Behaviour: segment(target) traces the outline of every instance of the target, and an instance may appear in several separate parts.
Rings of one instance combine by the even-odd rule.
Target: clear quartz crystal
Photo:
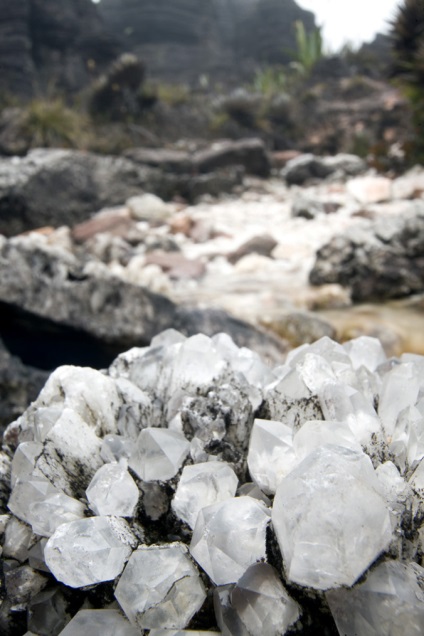
[[[115,593],[118,602],[133,625],[143,629],[163,628],[174,629],[184,629],[197,611],[201,608],[206,597],[206,593],[198,572],[188,553],[188,549],[184,544],[177,542],[166,545],[156,546],[140,546],[132,555],[119,581]]]
[[[218,625],[222,632],[223,636],[264,636],[278,636],[286,633],[287,629],[296,622],[300,615],[300,609],[297,603],[291,598],[279,579],[277,574],[273,567],[266,563],[256,563],[249,568],[236,584],[216,588],[214,592],[214,602]]]
[[[258,561],[265,559],[266,553],[266,530],[270,517],[269,511],[262,502],[247,496],[243,496],[227,500],[204,508],[199,512],[190,547],[190,553],[217,586],[235,582],[241,577],[249,566]]]
[[[326,596],[340,634],[348,636],[421,636],[424,632],[424,593],[423,589],[424,569],[415,563],[402,563],[398,561],[385,561],[371,571],[364,582],[350,589],[330,590]]]
[[[140,632],[130,624],[128,620],[119,610],[113,609],[103,609],[99,610],[89,609],[81,609],[59,634],[59,636],[98,636],[101,634],[103,636],[139,636]]]
[[[193,529],[196,523],[198,512],[204,507],[234,497],[237,489],[238,479],[232,468],[224,462],[211,461],[188,466],[183,469],[172,503],[172,508],[175,514],[184,521]]]
[[[137,486],[127,469],[126,459],[119,462],[110,463],[100,467],[93,477],[86,491],[87,499],[92,510],[98,515],[115,515],[125,517],[129,517],[133,516],[139,497],[139,491]]]
[[[75,521],[59,526],[55,533],[48,541],[44,550],[46,564],[56,579],[73,588],[81,587],[115,579],[122,571],[135,543],[134,537],[125,521],[117,517],[98,516]]]
[[[190,444],[183,434],[168,429],[156,428],[146,428],[141,431],[137,441],[137,445],[129,460],[129,465],[143,481],[166,481],[173,478],[180,469],[190,450]]]
[[[363,453],[336,446],[324,446],[307,456],[279,485],[273,503],[272,521],[283,557],[285,573],[289,581],[312,588],[323,590],[344,585],[352,585],[378,556],[387,548],[392,538],[391,520],[387,504],[381,493],[379,484],[369,457]]]
[[[281,422],[269,420],[255,419],[252,430],[251,435],[247,460],[251,477],[262,491],[267,494],[274,494],[278,485],[283,477],[289,473],[296,464],[296,457],[293,448],[293,429]]]

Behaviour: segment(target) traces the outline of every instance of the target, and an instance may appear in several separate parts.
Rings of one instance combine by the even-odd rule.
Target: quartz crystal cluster
[[[19,636],[141,635],[176,636],[220,633],[226,636],[275,636],[316,633],[353,636],[417,635],[424,633],[424,357],[408,354],[388,360],[378,340],[362,336],[341,346],[326,337],[290,352],[283,365],[271,369],[253,351],[237,347],[227,335],[185,337],[172,329],[157,336],[149,347],[132,349],[118,357],[107,371],[65,366],[53,372],[36,401],[5,432],[1,466],[10,465],[10,494],[0,517],[4,593],[0,601],[0,634]]]

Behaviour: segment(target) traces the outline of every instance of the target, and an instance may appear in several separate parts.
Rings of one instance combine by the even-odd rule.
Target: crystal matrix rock
[[[289,581],[313,588],[323,590],[344,585],[352,585],[381,552],[387,548],[392,538],[391,522],[388,507],[380,491],[380,487],[369,457],[363,453],[340,447],[328,445],[314,451],[279,484],[273,504],[272,520],[283,557],[285,572]]]
[[[45,557],[46,563],[56,579],[71,587],[76,588],[114,579],[120,574],[135,545],[134,538],[125,521],[116,517],[106,517],[93,517],[61,525],[47,543],[45,549]]]
[[[187,547],[180,542],[161,546],[140,546],[132,555],[120,579],[115,592],[116,598],[132,624],[142,629],[157,628],[182,629],[187,626],[193,616],[201,607],[206,597],[204,587],[197,570],[189,556]]]
[[[205,508],[199,512],[190,547],[191,554],[199,564],[206,572],[215,584],[220,585],[236,582],[244,573],[250,565],[265,558],[266,554],[265,541],[266,528],[270,517],[268,509],[262,502],[247,496],[229,499]]]

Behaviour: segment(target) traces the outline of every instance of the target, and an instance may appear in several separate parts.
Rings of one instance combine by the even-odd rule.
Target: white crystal
[[[251,566],[244,574],[235,585],[219,587],[214,590],[214,602],[218,625],[222,632],[223,636],[264,636],[279,636],[286,633],[287,629],[296,622],[300,615],[300,609],[297,603],[291,598],[278,577],[274,569],[268,563],[258,563]]]
[[[92,610],[94,609],[82,609],[74,617],[60,633],[59,636],[98,636],[101,634],[103,636],[139,636],[139,631],[132,626],[125,616],[122,615],[118,610],[112,609]]]
[[[28,516],[34,533],[41,536],[50,537],[61,524],[84,518],[85,511],[85,507],[83,503],[60,492],[48,494],[43,500],[30,503]]]
[[[128,459],[132,453],[133,447],[133,442],[132,440],[120,435],[108,435],[103,438],[100,454],[104,462],[116,462],[123,458]]]
[[[272,521],[283,557],[285,570],[288,580],[301,585],[323,590],[343,585],[352,585],[381,552],[387,548],[392,538],[391,521],[387,505],[380,492],[380,487],[369,457],[363,453],[336,446],[325,446],[312,453],[279,484],[273,504]]]
[[[115,592],[117,600],[132,624],[142,629],[157,628],[182,629],[187,626],[193,616],[202,607],[206,594],[198,572],[189,556],[187,547],[181,543],[172,543],[164,546],[140,546],[132,555],[120,579]]]
[[[167,429],[149,427],[141,431],[137,440],[137,444],[135,449],[129,460],[129,465],[143,481],[166,481],[173,478],[180,469],[190,450],[190,444],[186,438],[180,433]]]
[[[266,553],[265,539],[266,535],[266,530],[270,517],[269,511],[263,503],[250,497],[244,496],[231,499],[204,508],[199,512],[190,547],[191,554],[199,564],[206,572],[215,584],[220,585],[236,582],[244,573],[249,566],[258,561],[265,559]]]
[[[87,499],[92,510],[98,515],[115,515],[125,517],[132,517],[138,502],[139,494],[138,488],[128,471],[125,460],[119,463],[112,463],[106,464],[98,469],[91,481],[86,491]]]
[[[232,468],[224,462],[211,461],[184,467],[172,503],[172,508],[175,514],[184,521],[193,529],[195,525],[199,511],[203,508],[234,496],[237,489],[238,479]]]
[[[119,410],[117,425],[119,432],[123,435],[131,439],[136,440],[141,429],[152,424],[153,405],[151,400],[147,393],[143,391],[132,382],[125,378],[116,378],[115,383],[123,403]]]
[[[16,450],[11,463],[11,484],[12,489],[16,483],[17,479],[22,479],[26,478],[30,475],[34,476],[34,469],[36,461],[43,451],[43,444],[38,442],[30,441],[28,442],[22,442]]]
[[[384,363],[387,358],[381,343],[379,339],[366,336],[361,336],[343,344],[343,347],[348,354],[352,362],[353,368],[356,370],[363,366],[373,373],[379,365]]]
[[[380,398],[378,412],[383,424],[383,428],[390,443],[394,431],[396,422],[401,411],[410,406],[414,406],[417,400],[422,382],[414,363],[405,363],[395,367],[384,376]]]
[[[43,502],[48,496],[55,495],[60,491],[53,486],[44,476],[30,476],[16,481],[11,494],[8,504],[9,509],[20,519],[31,525],[32,517],[31,507],[38,502]]]
[[[134,538],[125,521],[116,517],[92,517],[61,525],[47,543],[45,549],[45,561],[55,578],[69,586],[76,588],[114,579],[121,573],[134,545]]]
[[[25,561],[28,557],[28,552],[34,539],[34,536],[30,526],[20,521],[15,517],[11,516],[6,525],[5,530],[5,534],[3,542],[3,549],[2,556],[6,558],[13,558],[20,562]]]
[[[281,422],[270,420],[255,419],[252,429],[247,460],[251,477],[262,491],[267,494],[274,494],[281,479],[289,473],[296,464],[296,457],[293,448],[293,429]]]
[[[351,589],[332,590],[327,593],[327,599],[340,634],[348,636],[421,636],[424,632],[424,594],[423,589],[424,569],[415,563],[406,564],[396,561],[387,561],[380,564],[369,574],[364,582]]]
[[[334,421],[317,421],[306,421],[293,438],[293,448],[297,458],[297,464],[313,451],[318,448],[325,445],[330,444],[352,449],[360,452],[362,449],[347,423]]]

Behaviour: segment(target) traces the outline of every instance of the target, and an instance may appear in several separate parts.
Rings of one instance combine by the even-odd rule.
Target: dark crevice
[[[8,303],[0,302],[0,336],[9,352],[21,359],[24,364],[43,370],[52,370],[61,365],[68,364],[80,366],[88,366],[99,369],[108,367],[117,355],[128,348],[128,344],[115,344],[107,343],[83,331],[64,325],[56,323],[52,320],[40,317]]]

